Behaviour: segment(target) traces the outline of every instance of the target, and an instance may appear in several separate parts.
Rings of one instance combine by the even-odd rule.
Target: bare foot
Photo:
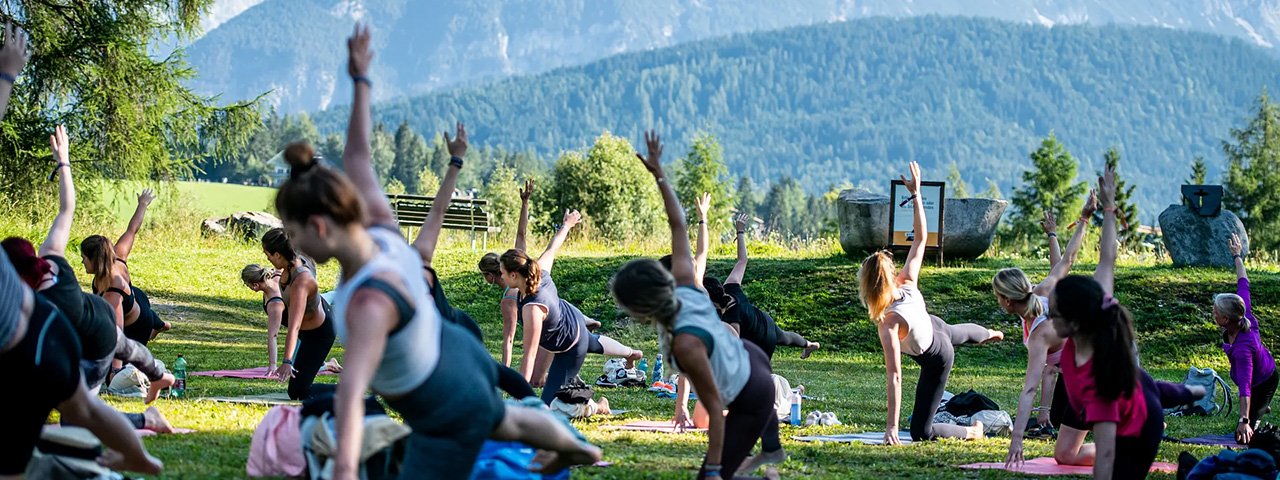
[[[340,364],[336,358],[330,358],[324,365],[321,371],[322,372],[328,371],[337,374],[342,372],[343,368]]]
[[[815,351],[821,348],[820,342],[809,342],[804,349],[800,358],[802,359],[806,359]]]
[[[155,406],[147,408],[143,413],[144,419],[144,429],[163,434],[173,433],[174,429],[164,416]]]
[[[968,428],[968,433],[966,437],[967,440],[976,440],[985,438],[985,434],[984,427],[983,423],[979,421],[975,421],[973,425]]]
[[[776,467],[772,466],[768,466],[765,470],[764,477],[769,480],[780,480],[780,476],[778,472]]]
[[[745,476],[749,475],[764,465],[774,465],[783,463],[787,458],[786,450],[780,449],[770,452],[763,452],[754,456],[748,457],[737,471],[735,476]]]
[[[586,321],[586,326],[589,331],[593,332],[599,329],[603,324],[597,320],[588,318]]]
[[[177,379],[170,373],[165,373],[162,378],[151,382],[144,403],[149,405],[158,398],[160,391],[173,385]]]
[[[540,473],[556,473],[572,466],[579,465],[593,465],[602,458],[602,450],[590,444],[580,443],[575,450],[562,452],[538,451],[531,463],[538,466],[529,470]]]
[[[153,330],[149,340],[153,340],[160,334],[166,332],[172,329],[172,324],[168,322],[163,322],[162,328]]]
[[[597,414],[604,415],[611,415],[611,409],[607,398],[602,396],[598,402],[597,400]]]
[[[643,352],[639,350],[633,350],[632,354],[627,357],[626,366],[627,369],[635,368],[635,363],[643,357]]]
[[[994,330],[988,330],[989,334],[989,338],[979,343],[984,344],[1001,341],[1004,339],[1004,335],[1002,332]]]
[[[132,459],[127,459],[120,451],[110,450],[98,458],[98,463],[113,470],[130,471],[145,474],[153,475],[161,473],[163,466],[162,462],[151,455],[147,454],[142,458]]]

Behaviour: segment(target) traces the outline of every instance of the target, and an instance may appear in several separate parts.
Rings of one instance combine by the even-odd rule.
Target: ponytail
[[[525,279],[528,295],[535,295],[540,285],[542,273],[541,268],[537,261],[528,256],[524,251],[516,249],[511,249],[504,253],[499,259],[503,267],[509,272],[514,272],[519,274]]]
[[[1044,306],[1034,294],[1032,285],[1024,272],[1017,268],[1007,268],[999,271],[992,279],[992,285],[995,293],[1015,303],[1021,303],[1025,305],[1023,311],[1019,314],[1023,318],[1036,318],[1045,314]]]
[[[1057,309],[1062,318],[1076,333],[1073,337],[1089,342],[1093,350],[1092,372],[1098,394],[1104,400],[1113,400],[1133,392],[1137,384],[1138,372],[1133,321],[1130,311],[1104,292],[1100,284],[1092,278],[1072,274],[1058,283],[1054,291]]]
[[[723,284],[717,279],[710,276],[703,277],[703,287],[712,301],[722,312],[736,305],[736,299],[732,296],[726,293]]]

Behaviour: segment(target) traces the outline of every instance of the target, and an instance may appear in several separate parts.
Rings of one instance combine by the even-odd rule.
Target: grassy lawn
[[[774,369],[820,399],[806,402],[805,409],[837,412],[845,426],[783,428],[784,444],[792,457],[779,469],[783,477],[834,478],[1016,478],[1004,472],[959,470],[952,465],[1004,459],[1008,437],[972,442],[944,441],[894,448],[854,445],[819,445],[790,441],[790,435],[881,430],[884,422],[884,373],[875,331],[856,298],[856,261],[832,254],[798,254],[778,250],[751,262],[744,288],[764,309],[772,312],[782,326],[822,342],[825,347],[808,360],[798,359],[799,350],[781,349]],[[241,286],[238,274],[243,264],[266,262],[257,245],[199,239],[191,229],[144,230],[129,261],[136,284],[150,292],[161,314],[176,327],[150,345],[167,363],[184,353],[193,371],[261,366],[265,364],[265,322],[258,295]],[[1229,271],[1184,269],[1132,264],[1119,270],[1118,295],[1136,313],[1143,363],[1157,378],[1179,381],[1189,365],[1212,367],[1226,373],[1226,359],[1215,346],[1216,335],[1209,314],[1211,293],[1233,289],[1234,279]],[[226,380],[197,377],[190,379],[190,399],[161,399],[157,404],[176,426],[197,429],[197,434],[147,437],[146,446],[166,463],[164,478],[242,478],[252,432],[267,408],[208,402],[199,397],[284,392],[284,386],[269,380]],[[1015,318],[1000,313],[988,283],[996,270],[1015,262],[983,260],[924,269],[922,287],[932,311],[952,323],[974,322],[1005,331],[1009,340],[999,344],[960,348],[948,389],[958,393],[971,388],[987,394],[1012,413],[1026,363]],[[615,466],[577,470],[575,478],[688,478],[701,459],[706,437],[615,432],[602,427],[634,419],[669,419],[674,403],[638,390],[603,391],[615,407],[631,410],[624,418],[598,418],[577,424]],[[653,356],[657,345],[652,330],[625,320],[613,308],[604,286],[615,268],[629,258],[571,246],[555,265],[562,295],[604,323],[604,332]],[[471,313],[484,327],[490,352],[498,352],[500,290],[482,283],[473,266],[482,252],[450,247],[438,254],[438,267],[453,304]],[[1270,329],[1280,310],[1265,300],[1279,297],[1280,284],[1273,268],[1253,271],[1258,314]],[[1231,432],[1235,417],[1168,419],[1170,436]],[[904,359],[904,426],[919,373],[913,362]],[[1165,444],[1159,458],[1171,462],[1184,448],[1202,457],[1215,449]],[[1051,455],[1052,443],[1028,440],[1027,457]],[[582,374],[589,381],[600,373],[604,357],[590,356]],[[332,264],[322,267],[320,282],[327,290],[335,283],[337,268]],[[140,400],[108,398],[123,411],[140,411]],[[732,259],[714,258],[711,274],[726,275]],[[1019,261],[1035,279],[1046,272],[1045,264]],[[0,234],[31,229],[0,225]],[[91,232],[76,232],[75,241]]]
[[[275,190],[271,188],[207,182],[182,181],[165,184],[164,189],[177,191],[184,205],[192,211],[208,216],[226,216],[236,212],[247,211],[269,211],[273,205]],[[126,182],[113,182],[111,187],[104,191],[104,203],[109,206],[115,218],[123,222],[131,216],[136,205],[136,194],[144,187]],[[161,191],[161,195],[173,192]],[[165,202],[157,202],[157,205],[165,205]]]

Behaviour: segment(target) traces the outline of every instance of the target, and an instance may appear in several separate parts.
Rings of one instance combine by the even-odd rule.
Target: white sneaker
[[[825,426],[842,425],[842,421],[841,423],[834,412],[826,412],[821,414],[819,424]]]
[[[804,425],[808,426],[819,425],[821,418],[821,412],[815,411],[811,411],[805,418]]]

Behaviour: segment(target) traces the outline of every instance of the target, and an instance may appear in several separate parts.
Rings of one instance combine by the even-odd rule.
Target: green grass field
[[[210,216],[225,216],[235,212],[255,210],[260,211],[272,211],[275,192],[272,188],[219,183],[184,181],[165,184],[159,194],[172,196],[175,192],[168,190],[176,190],[177,196],[191,210]],[[136,194],[145,186],[127,182],[118,182],[105,189],[103,201],[110,207],[114,217],[122,222],[126,221],[132,214],[136,205]]]
[[[780,349],[774,370],[820,399],[804,402],[807,410],[836,411],[845,426],[783,428],[784,445],[792,457],[779,469],[782,477],[835,478],[1017,478],[1005,472],[959,470],[954,464],[1003,460],[1009,440],[1006,436],[974,442],[942,441],[895,448],[837,444],[819,445],[790,441],[790,435],[881,430],[884,422],[884,372],[875,331],[856,298],[856,261],[820,249],[805,254],[774,249],[752,261],[744,288],[761,307],[771,312],[783,327],[822,342],[825,347],[808,360],[799,360],[797,350]],[[150,292],[158,311],[176,327],[151,344],[154,352],[167,363],[184,353],[193,371],[265,365],[265,321],[258,296],[241,285],[237,274],[246,263],[266,263],[257,245],[198,238],[190,229],[145,228],[129,261],[135,283]],[[1143,364],[1159,379],[1179,381],[1189,365],[1206,366],[1226,372],[1226,359],[1215,346],[1216,333],[1209,316],[1211,294],[1235,288],[1231,272],[1133,264],[1122,266],[1117,284],[1119,298],[1136,313]],[[999,344],[958,348],[956,366],[947,389],[957,393],[973,388],[994,399],[1012,413],[1025,366],[1025,352],[1014,317],[1001,314],[991,294],[990,279],[996,270],[1017,263],[1037,279],[1048,270],[1042,262],[982,260],[925,268],[921,286],[933,312],[953,323],[976,322],[1005,332],[1009,340]],[[200,430],[195,434],[148,437],[145,445],[167,465],[163,478],[243,478],[251,434],[267,408],[209,402],[200,397],[282,392],[285,386],[269,380],[231,380],[192,377],[189,399],[162,399],[156,404],[176,426]],[[624,418],[594,418],[576,425],[603,450],[612,467],[577,469],[574,478],[690,478],[705,449],[705,436],[620,433],[602,427],[635,419],[670,419],[674,403],[637,390],[601,391],[615,407],[631,410]],[[555,275],[563,296],[605,324],[602,331],[653,356],[657,345],[652,330],[620,316],[606,293],[606,280],[627,258],[571,245],[556,264]],[[475,317],[485,329],[488,350],[498,352],[500,290],[482,283],[473,266],[481,251],[450,247],[437,254],[437,265],[452,303]],[[1266,300],[1280,296],[1280,278],[1273,267],[1252,270],[1258,314],[1268,329],[1280,310]],[[1235,417],[1170,418],[1168,434],[1179,437],[1232,431]],[[904,424],[919,370],[904,359]],[[1159,459],[1170,462],[1184,448],[1202,457],[1216,450],[1164,444]],[[1052,443],[1028,440],[1027,457],[1051,455]],[[590,356],[582,374],[589,381],[600,373],[604,357]],[[331,289],[338,269],[331,264],[321,267],[321,285]],[[712,275],[724,275],[732,264],[728,257],[717,257],[709,268]],[[0,222],[0,234],[42,230],[46,226],[15,226]],[[141,411],[139,400],[106,398],[124,411]],[[231,189],[228,201],[259,202]],[[1091,272],[1091,265],[1081,265],[1077,271]],[[94,232],[75,232],[73,240]]]

